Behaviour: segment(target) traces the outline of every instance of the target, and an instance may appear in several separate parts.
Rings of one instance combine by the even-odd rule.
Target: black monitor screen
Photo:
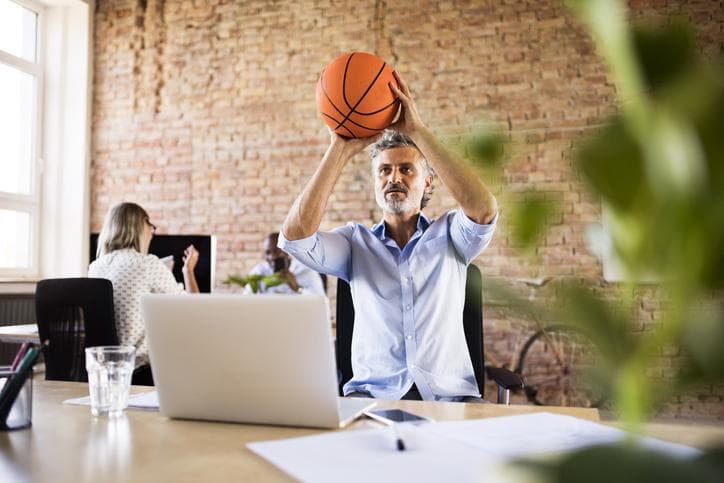
[[[208,235],[154,235],[149,248],[150,253],[162,258],[172,255],[174,259],[173,275],[178,282],[183,283],[182,267],[184,250],[192,243],[199,252],[199,259],[195,271],[197,282],[201,292],[210,293],[213,286],[213,272],[215,264],[215,237]],[[90,239],[90,262],[96,258],[98,234],[93,233]]]

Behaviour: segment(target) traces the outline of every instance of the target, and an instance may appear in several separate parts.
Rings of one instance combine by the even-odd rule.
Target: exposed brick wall
[[[460,1],[378,2],[336,1],[115,0],[98,2],[95,17],[95,63],[92,165],[92,230],[99,230],[107,207],[122,200],[134,200],[148,209],[161,233],[214,233],[218,238],[217,280],[224,280],[229,273],[244,273],[259,260],[264,234],[279,228],[292,201],[316,167],[329,139],[315,109],[314,88],[321,67],[345,50],[374,51],[394,64],[411,86],[423,119],[446,139],[473,132],[482,123],[491,123],[508,132],[516,145],[500,186],[495,188],[503,200],[515,199],[515,194],[534,187],[561,201],[563,209],[533,260],[521,257],[512,247],[503,204],[500,228],[492,245],[477,262],[487,277],[574,276],[600,282],[602,267],[586,248],[583,235],[585,225],[600,220],[600,206],[582,189],[570,166],[573,141],[601,124],[601,117],[615,109],[615,90],[582,27],[556,1],[484,2]],[[351,220],[373,223],[381,216],[374,203],[366,155],[359,155],[348,165],[330,201],[322,227],[330,228]],[[650,0],[632,2],[632,15],[649,17],[678,13],[692,20],[697,28],[702,51],[711,56],[722,53],[724,10],[722,1],[705,0],[682,2]],[[530,324],[493,305],[486,309],[486,350],[499,361],[509,361],[530,330]],[[664,413],[724,418],[724,390],[707,386],[668,405]],[[454,199],[440,186],[427,212],[434,216],[455,205]],[[658,312],[646,288],[640,313],[643,326]],[[665,354],[663,368],[678,356]],[[602,291],[613,295],[613,289],[602,282]]]

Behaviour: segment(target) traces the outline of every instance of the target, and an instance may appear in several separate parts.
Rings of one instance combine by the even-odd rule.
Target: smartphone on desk
[[[365,412],[364,414],[371,418],[381,422],[387,425],[391,425],[397,423],[405,423],[409,422],[414,423],[421,423],[434,421],[430,418],[422,416],[406,411],[398,409],[373,409]]]

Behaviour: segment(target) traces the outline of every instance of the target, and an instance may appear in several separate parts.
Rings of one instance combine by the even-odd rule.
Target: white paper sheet
[[[440,423],[428,426],[427,431],[446,439],[452,439],[496,458],[515,458],[563,452],[594,445],[612,443],[625,439],[628,435],[625,431],[601,424],[569,416],[549,413],[534,413],[521,415]],[[666,452],[672,456],[687,457],[699,455],[700,451],[689,447],[641,436],[638,440],[642,445]]]
[[[395,451],[394,436],[390,429],[354,430],[276,441],[251,443],[247,446],[253,451],[292,476],[303,481],[320,482],[358,481],[367,483],[377,481],[453,481],[457,482],[510,481],[512,470],[504,465],[511,460],[523,457],[537,457],[621,440],[628,435],[622,430],[568,416],[546,413],[428,424],[419,426],[397,425],[409,450],[402,452]],[[640,443],[679,457],[688,457],[700,454],[697,449],[642,437]]]
[[[475,482],[494,481],[486,478],[494,462],[480,452],[453,441],[444,440],[410,425],[400,424],[398,429],[406,444],[406,451],[397,451],[394,433],[390,428],[366,430],[334,431],[320,435],[276,441],[249,443],[249,448],[298,480],[323,483],[354,482],[369,483],[379,481],[419,482],[434,481]]]
[[[137,409],[157,411],[159,410],[158,394],[155,390],[136,394],[129,396],[128,407],[130,409]],[[63,401],[64,404],[77,405],[83,405],[90,406],[90,399],[89,395],[84,397],[70,399]]]

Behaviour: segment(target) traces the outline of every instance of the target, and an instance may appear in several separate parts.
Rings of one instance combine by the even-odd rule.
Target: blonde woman
[[[142,295],[150,293],[176,293],[183,292],[183,286],[177,283],[170,269],[157,257],[148,253],[150,243],[156,228],[151,222],[146,211],[140,205],[125,202],[112,207],[107,214],[98,241],[97,259],[90,264],[88,277],[109,279],[113,283],[115,319],[120,344],[135,346],[137,350],[136,359],[136,368],[133,379],[134,384],[153,385],[140,301]],[[187,292],[198,293],[199,291],[194,272],[198,259],[198,251],[191,245],[185,249],[183,260],[183,275]]]

